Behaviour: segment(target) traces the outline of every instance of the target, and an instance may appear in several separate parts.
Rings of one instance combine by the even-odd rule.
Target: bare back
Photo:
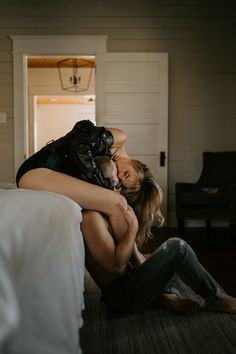
[[[81,230],[84,238],[86,259],[86,265],[87,269],[94,280],[100,288],[103,288],[111,283],[122,275],[126,269],[134,247],[134,241],[136,232],[129,237],[127,234],[122,240],[117,242],[113,236],[108,220],[101,213],[89,211],[83,212],[83,220],[81,224]]]

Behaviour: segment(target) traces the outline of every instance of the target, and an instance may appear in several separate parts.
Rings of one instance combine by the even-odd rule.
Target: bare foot
[[[223,293],[220,299],[211,300],[213,299],[206,299],[205,308],[206,309],[210,311],[220,312],[224,312],[232,314],[236,314],[236,298],[233,297]]]
[[[161,303],[168,308],[169,308],[181,314],[188,314],[196,311],[200,309],[201,306],[196,302],[190,299],[186,299],[173,293],[162,293],[160,297]]]

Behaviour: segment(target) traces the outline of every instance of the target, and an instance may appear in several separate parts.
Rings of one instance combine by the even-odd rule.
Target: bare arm
[[[138,228],[138,222],[132,208],[128,208],[121,203],[120,208],[127,222],[128,227],[126,232],[122,238],[118,241],[113,238],[108,226],[108,223],[102,214],[91,211],[84,212],[81,228],[87,249],[99,266],[108,272],[116,274],[122,273],[126,268],[134,248],[135,239]]]
[[[144,256],[138,249],[136,242],[135,242],[133,251],[130,261],[133,267],[136,268],[140,266],[145,260],[145,257]]]
[[[104,214],[108,217],[115,235],[119,239],[121,239],[127,230],[127,226],[124,215],[119,205],[121,203],[127,204],[125,198],[118,193],[86,182],[70,176],[45,168],[39,168],[31,170],[25,174],[23,176],[20,181],[20,188],[42,190],[59,193],[70,198],[76,202],[84,209],[98,211]]]

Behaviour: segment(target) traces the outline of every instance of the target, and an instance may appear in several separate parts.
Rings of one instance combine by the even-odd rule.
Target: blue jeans
[[[102,301],[112,310],[120,312],[130,312],[139,310],[144,308],[158,298],[158,296],[164,292],[172,292],[178,294],[178,290],[175,287],[177,276],[197,294],[204,298],[208,298],[213,297],[218,298],[222,295],[220,287],[212,277],[203,267],[199,262],[194,252],[188,244],[183,240],[179,238],[170,238],[159,247],[141,266],[134,270],[130,269],[113,283],[102,289]]]

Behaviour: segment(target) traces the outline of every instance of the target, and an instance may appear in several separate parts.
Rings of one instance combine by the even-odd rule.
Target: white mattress
[[[68,198],[54,193],[36,191],[12,189],[13,190],[0,190],[0,327],[0,341],[2,353],[7,354],[64,354],[81,353],[78,334],[78,328],[82,326],[82,310],[84,306],[83,292],[84,288],[84,247],[80,227],[82,216],[80,206]]]

